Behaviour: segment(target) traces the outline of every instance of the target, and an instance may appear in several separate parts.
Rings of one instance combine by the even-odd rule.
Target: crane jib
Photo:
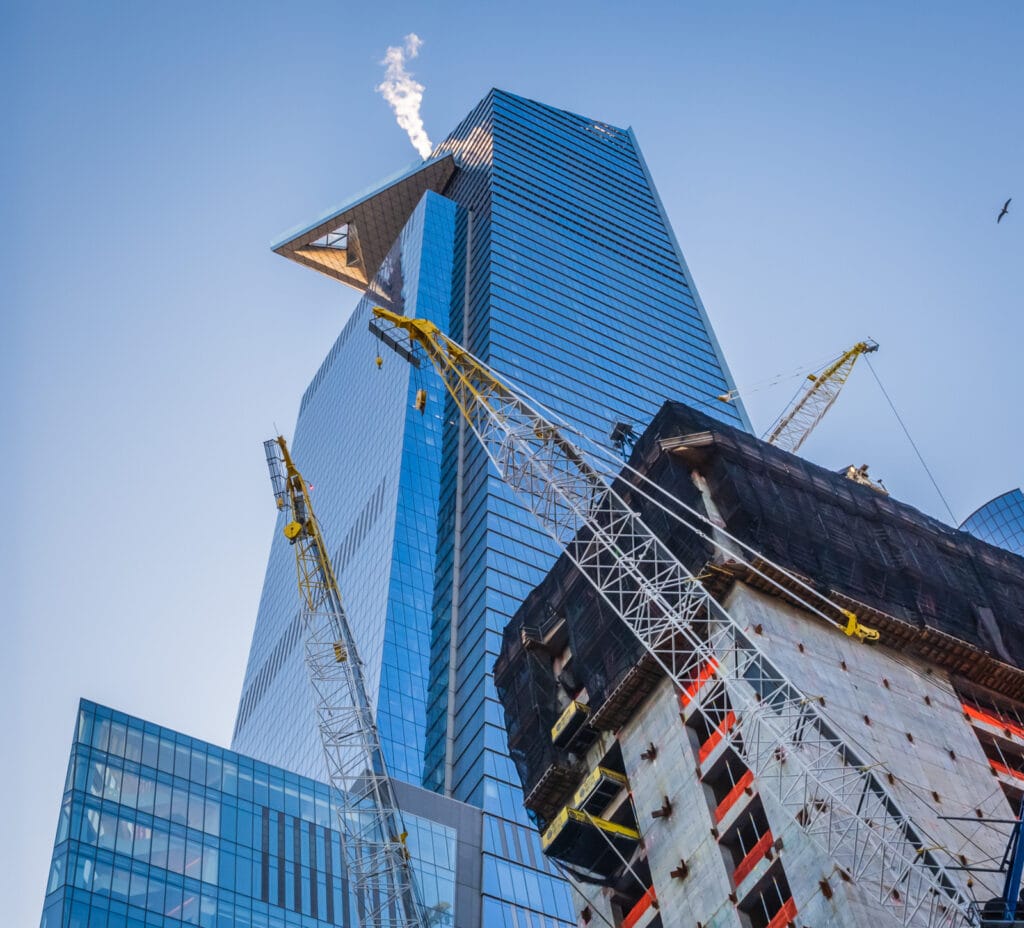
[[[264,443],[275,501],[284,518],[283,533],[294,551],[305,635],[306,663],[315,698],[317,722],[344,843],[348,871],[359,914],[359,924],[368,928],[427,928],[428,918],[420,899],[406,842],[407,834],[386,765],[356,644],[328,553],[309,496],[309,487],[295,465],[283,436]]]
[[[612,487],[619,475],[582,450],[559,427],[477,358],[442,333],[434,323],[376,307],[373,315],[405,333],[428,357],[500,476],[509,484],[580,571],[682,691],[695,675],[713,666],[712,679],[689,704],[688,711],[702,714],[712,731],[720,729],[778,805],[846,876],[870,889],[898,924],[926,928],[956,928],[978,924],[970,901],[934,856],[935,843],[906,815],[880,779],[825,716],[818,700],[805,694],[781,672]],[[858,353],[874,349],[862,342]]]

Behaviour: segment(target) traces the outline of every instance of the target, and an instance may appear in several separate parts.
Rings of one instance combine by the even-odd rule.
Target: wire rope
[[[938,484],[900,414],[869,359],[865,356],[865,361],[896,419],[915,453],[918,459],[955,526],[959,524],[948,501],[942,492]]]
[[[586,901],[588,908],[592,906],[591,911],[599,916],[604,923],[610,928],[614,928],[613,924],[601,911],[600,907],[596,901],[582,888],[581,881],[574,876],[569,868],[564,865],[556,858],[550,858],[556,867],[572,886],[575,891]]]
[[[705,515],[687,504],[628,463],[623,463],[617,452],[596,441],[539,401],[504,373],[501,379],[514,395],[529,404],[549,421],[578,440],[591,459],[591,466],[598,462],[597,471],[605,480],[612,481],[627,472],[652,489],[653,493],[631,483],[632,488],[655,506],[724,553],[736,559],[762,579],[835,628],[845,630],[845,625],[801,597],[768,573],[715,537],[717,533],[782,575],[795,585],[830,608],[845,614],[845,610],[792,572],[772,561]],[[688,520],[671,506],[677,506],[710,529],[711,535]],[[466,355],[483,368],[489,370],[489,366],[467,351]],[[670,502],[671,507],[653,494],[659,494]]]
[[[775,386],[786,381],[799,377],[806,377],[818,373],[839,357],[829,359],[811,364],[803,365],[789,372],[781,372],[759,381],[754,382],[744,387],[735,387],[723,395],[728,396],[730,401],[736,398],[742,398]]]

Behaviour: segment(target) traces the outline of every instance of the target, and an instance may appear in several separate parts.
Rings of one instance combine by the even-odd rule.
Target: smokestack
[[[420,111],[423,96],[424,86],[416,81],[406,69],[406,60],[416,58],[422,41],[414,32],[405,37],[403,46],[389,46],[381,63],[386,66],[384,81],[375,88],[385,99],[395,114],[398,124],[407,134],[413,146],[424,160],[429,156],[433,147],[425,131]]]

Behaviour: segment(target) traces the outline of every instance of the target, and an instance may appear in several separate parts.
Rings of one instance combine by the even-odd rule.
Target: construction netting
[[[571,767],[571,762],[567,753],[555,747],[551,739],[551,730],[562,711],[558,699],[558,687],[550,657],[544,651],[528,650],[524,642],[523,626],[513,621],[505,627],[501,653],[494,666],[494,682],[499,697],[505,709],[505,720],[509,754],[516,767],[526,793],[530,791],[544,772],[554,766]],[[528,627],[541,624],[535,619]],[[550,616],[545,610],[544,620]]]
[[[666,403],[645,434],[639,452],[651,459],[651,476],[681,496],[687,482],[693,488],[692,466],[658,450],[659,439],[709,430],[715,441],[696,468],[707,482],[709,493],[728,530],[767,558],[810,579],[823,592],[834,591],[919,628],[933,629],[970,644],[1005,662],[1024,669],[1024,558],[993,546],[879,492],[763,442],[750,434],[722,425],[683,404]],[[692,505],[698,498],[694,487],[686,501]]]
[[[566,620],[570,647],[572,655],[572,671],[578,685],[585,688],[589,704],[598,708],[627,672],[637,663],[645,651],[638,638],[627,628],[617,615],[596,593],[587,581],[567,565],[566,571],[573,581],[566,590],[567,594],[558,605]]]

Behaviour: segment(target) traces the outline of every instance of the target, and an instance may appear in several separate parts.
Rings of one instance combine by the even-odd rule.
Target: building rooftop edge
[[[278,253],[291,242],[335,219],[347,211],[365,203],[374,197],[404,180],[433,163],[438,162],[451,155],[445,154],[413,162],[370,184],[341,203],[325,211],[310,222],[297,224],[279,235],[270,244],[271,250]]]
[[[1024,492],[1019,488],[1013,488],[1002,493],[998,494],[980,505],[962,520],[959,525],[961,529],[972,519],[982,511],[986,509],[999,500],[1010,496],[1017,495],[1024,496]]]
[[[272,246],[273,252],[333,278],[361,292],[369,286],[393,244],[424,194],[429,191],[441,192],[455,173],[456,167],[454,155],[445,152],[399,171],[309,224],[292,233]]]
[[[116,708],[83,696],[78,699],[76,713],[83,710],[91,712],[97,710],[137,721],[144,724],[168,730],[220,751],[286,774],[321,786],[329,790],[333,789],[330,783],[289,769],[181,730],[175,726],[147,719],[139,715]],[[466,807],[480,813],[478,808],[461,800],[432,791],[414,783],[395,779],[395,785],[412,794],[421,793],[440,801]],[[77,741],[77,722],[73,742]]]

